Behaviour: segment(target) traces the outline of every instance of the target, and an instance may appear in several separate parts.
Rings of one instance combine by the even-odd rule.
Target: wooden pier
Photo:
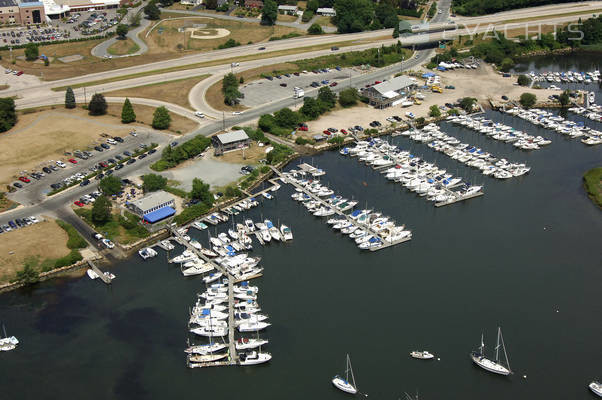
[[[111,278],[108,276],[97,267],[92,261],[88,260],[87,262],[89,266],[99,277],[105,284],[111,284],[112,282]]]
[[[482,192],[478,192],[471,195],[465,196],[460,196],[454,199],[442,202],[435,203],[435,207],[440,207],[456,203],[457,202],[464,201],[475,197],[479,197],[484,195],[484,193]]]
[[[385,238],[375,231],[368,225],[361,224],[354,220],[347,214],[339,210],[324,200],[310,192],[300,185],[290,180],[282,179],[282,173],[271,165],[272,170],[279,176],[281,177],[281,181],[291,184],[316,201],[320,202],[321,205],[333,209],[337,215],[344,217],[347,221],[361,229],[369,232],[372,236],[376,237],[381,241],[382,245],[378,247],[369,248],[370,251],[376,251],[411,240],[411,234],[407,237],[395,241],[391,241]]]

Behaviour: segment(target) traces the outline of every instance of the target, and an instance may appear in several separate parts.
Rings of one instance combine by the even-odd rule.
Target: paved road
[[[144,41],[138,37],[139,33],[148,27],[151,23],[151,21],[143,18],[141,20],[140,26],[128,31],[127,37],[133,41],[139,46],[139,50],[137,52],[130,54],[118,56],[111,56],[108,52],[108,48],[118,41],[119,39],[114,37],[103,42],[94,47],[91,51],[91,54],[96,57],[102,58],[110,56],[115,58],[122,57],[137,56],[145,53],[148,51],[148,47]]]

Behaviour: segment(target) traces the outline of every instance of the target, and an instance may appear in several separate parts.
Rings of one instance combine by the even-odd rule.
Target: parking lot
[[[150,148],[151,142],[165,142],[165,138],[148,132],[141,133],[133,131],[130,135],[120,138],[107,135],[96,142],[93,148],[86,150],[78,150],[66,154],[62,160],[49,160],[41,164],[39,169],[28,171],[23,171],[11,185],[17,190],[17,196],[22,197],[27,194],[38,192],[44,193],[77,182],[84,186],[91,182],[83,180],[85,176],[97,171],[104,170],[97,175],[93,179],[99,180],[103,177],[134,163],[138,157],[144,158],[148,153],[153,154],[156,150]],[[141,152],[145,151],[144,155],[140,155],[125,162],[127,158],[132,156],[136,151]]]
[[[306,91],[323,86],[335,86],[349,82],[350,78],[353,83],[353,77],[358,76],[361,72],[354,68],[340,68],[336,68],[311,71],[304,71],[300,73],[282,75],[276,76],[271,79],[263,78],[243,86],[240,90],[244,95],[241,104],[248,107],[255,107],[273,101],[289,97],[293,97],[294,92],[293,87],[300,87]]]
[[[42,216],[29,216],[31,217],[16,218],[5,223],[0,224],[0,234],[21,228],[27,226],[33,225],[38,223],[44,220]]]
[[[119,14],[117,14],[116,9],[110,9],[101,11],[92,11],[72,13],[65,22],[58,20],[53,20],[48,24],[34,24],[27,26],[17,26],[10,28],[0,29],[0,47],[15,45],[21,45],[29,43],[51,42],[79,38],[91,35],[97,35],[117,25],[119,21]]]

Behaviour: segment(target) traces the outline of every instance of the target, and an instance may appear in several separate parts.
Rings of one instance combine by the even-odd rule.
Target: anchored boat
[[[478,349],[478,351],[473,351],[470,355],[473,362],[482,368],[490,372],[502,375],[508,375],[512,373],[510,366],[502,335],[501,328],[498,326],[498,332],[497,341],[495,349],[495,360],[491,360],[485,357],[483,353],[484,347],[483,334],[481,338],[481,344]],[[502,346],[505,360],[505,366],[500,363],[499,356],[499,350]]]

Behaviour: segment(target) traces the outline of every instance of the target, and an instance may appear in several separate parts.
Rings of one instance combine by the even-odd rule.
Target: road
[[[139,26],[129,31],[126,36],[134,42],[139,46],[139,50],[134,53],[120,56],[111,56],[108,52],[108,48],[117,42],[118,38],[114,37],[103,42],[94,47],[91,51],[91,54],[96,57],[102,58],[110,56],[113,57],[124,57],[135,56],[143,54],[147,52],[148,48],[147,44],[143,40],[138,37],[139,33],[148,27],[151,23],[151,21],[144,18],[142,18]]]

